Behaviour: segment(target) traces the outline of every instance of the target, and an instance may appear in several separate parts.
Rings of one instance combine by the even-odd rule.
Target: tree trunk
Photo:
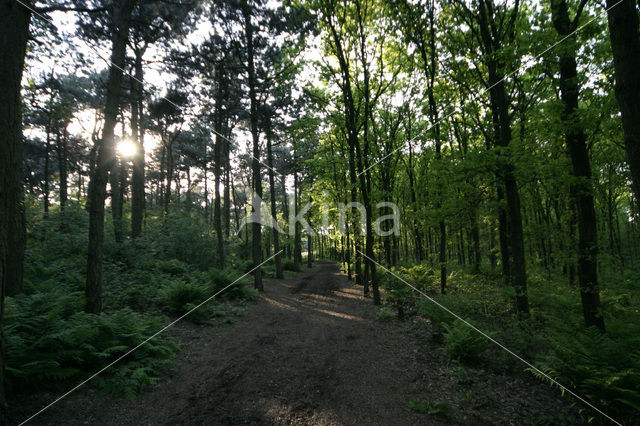
[[[0,333],[4,312],[4,302],[5,292],[10,293],[21,291],[22,284],[23,259],[25,246],[24,207],[22,180],[22,126],[20,88],[31,15],[29,11],[13,0],[3,0],[0,4],[0,24],[3,30],[0,34],[0,100]],[[0,423],[6,422],[6,400],[4,390],[4,339],[0,339]]]
[[[173,142],[171,139],[166,145],[165,152],[166,150],[166,177],[164,197],[164,213],[167,217],[169,213],[169,207],[171,196],[171,188],[174,175],[174,163],[173,152],[172,148]]]
[[[229,158],[229,145],[228,140],[225,144],[224,159],[224,182],[223,197],[224,201],[223,216],[223,221],[225,237],[229,238],[230,234],[231,224],[231,191],[230,169]]]
[[[625,145],[632,178],[632,187],[636,202],[640,209],[640,80],[637,73],[640,68],[640,37],[638,11],[634,0],[607,0],[609,30],[615,71],[615,94],[620,106]]]
[[[145,160],[144,139],[145,129],[144,122],[143,91],[143,71],[142,60],[144,52],[144,48],[135,48],[135,79],[132,83],[132,88],[135,88],[135,96],[132,105],[132,118],[131,123],[133,136],[137,146],[136,152],[133,157],[133,166],[131,182],[131,237],[136,238],[142,233],[142,229],[145,205]]]
[[[511,283],[515,290],[515,310],[520,315],[529,315],[526,269],[520,199],[514,168],[512,160],[508,154],[503,154],[501,160],[501,176],[504,187],[510,253],[512,257],[512,262],[509,268]],[[491,2],[483,3],[480,8],[479,19],[481,35],[484,43],[488,74],[488,83],[494,131],[495,144],[503,148],[509,147],[511,140],[511,119],[504,78],[505,74],[504,65],[496,55],[497,47],[503,40],[494,39],[491,27],[494,22],[488,23],[489,19],[496,19],[492,16],[488,16],[488,9],[494,8],[484,5]]]
[[[115,140],[113,146],[113,160],[111,163],[109,174],[109,181],[111,192],[111,208],[115,241],[118,243],[122,242],[123,237],[122,216],[122,208],[121,179],[121,166],[120,164],[122,160],[118,154],[115,145]],[[122,124],[124,130],[124,119]]]
[[[299,223],[298,221],[295,221],[294,226],[294,251],[293,255],[294,261],[294,266],[297,271],[299,269],[302,261],[301,250],[301,235]],[[294,211],[293,213],[294,217],[298,215],[299,197],[299,184],[297,170],[294,170],[294,201],[293,205]],[[295,147],[294,149],[294,159],[295,157]]]
[[[59,174],[59,194],[61,211],[62,209],[63,211],[67,203],[68,181],[67,155],[68,145],[68,134],[66,126],[62,130],[62,136],[58,132],[57,141],[57,151]]]
[[[594,326],[604,332],[604,320],[600,312],[600,301],[597,274],[597,263],[598,251],[597,228],[592,188],[590,162],[587,149],[587,139],[582,122],[577,114],[578,110],[580,86],[578,82],[575,38],[569,38],[558,52],[560,69],[560,78],[559,82],[564,109],[562,117],[566,143],[573,168],[573,173],[576,178],[574,195],[579,238],[578,251],[578,277],[585,323],[587,327]],[[561,37],[568,37],[573,31],[574,25],[570,19],[566,0],[550,0],[554,27]],[[580,16],[576,16],[574,23]]]
[[[471,230],[471,236],[473,247],[473,255],[474,273],[478,274],[480,271],[481,262],[480,241],[480,234],[477,214],[477,210],[474,210],[472,227]]]
[[[286,190],[286,177],[284,173],[280,175],[280,184],[282,191],[283,215],[287,224],[289,220],[289,204],[288,196]],[[284,254],[286,258],[291,258],[291,251],[290,240],[287,233],[283,234],[284,242],[283,244],[284,248]],[[290,231],[287,227],[287,232],[291,232]]]
[[[218,265],[221,269],[225,267],[224,239],[222,224],[221,200],[219,186],[220,188],[222,169],[223,171],[222,157],[224,149],[222,145],[227,143],[221,136],[222,130],[222,116],[223,112],[222,103],[222,88],[223,72],[222,63],[216,65],[216,77],[217,81],[216,92],[215,117],[215,128],[216,132],[215,136],[214,157],[214,226],[217,238],[218,261]]]
[[[108,170],[112,168],[115,158],[114,130],[117,118],[122,78],[131,14],[135,0],[122,0],[113,8],[113,15],[114,33],[112,37],[112,46],[111,65],[109,72],[105,110],[105,120],[102,137],[97,141],[98,145],[96,164],[89,185],[89,240],[85,294],[86,298],[85,312],[99,314],[102,308],[102,264],[104,229],[104,203],[106,195],[106,186],[108,178]]]
[[[51,145],[51,133],[52,121],[50,116],[49,116],[46,130],[45,151],[44,174],[43,190],[44,194],[44,217],[47,218],[49,214],[50,204],[50,167]],[[49,111],[49,115],[52,113]]]
[[[245,33],[247,60],[247,66],[248,82],[250,102],[250,125],[253,144],[252,149],[252,166],[253,200],[252,204],[254,217],[260,219],[260,207],[262,195],[262,184],[260,172],[260,163],[258,159],[260,154],[259,149],[258,112],[258,102],[256,94],[256,87],[257,83],[255,74],[253,36],[254,29],[251,21],[252,13],[248,4],[244,3],[242,9],[243,16],[245,21]],[[261,225],[259,220],[254,220],[252,224],[252,247],[254,274],[254,287],[260,291],[264,291],[262,280],[262,272],[259,266],[262,262],[261,235]]]
[[[267,132],[267,158],[269,170],[270,199],[271,215],[274,221],[276,222],[273,227],[273,245],[275,256],[275,260],[276,278],[284,278],[284,276],[281,259],[280,248],[279,233],[277,227],[277,217],[276,200],[275,179],[273,167],[272,140],[271,142],[272,134],[268,123]]]
[[[365,220],[365,252],[366,256],[365,263],[366,267],[365,276],[365,292],[368,286],[370,277],[371,286],[373,293],[373,301],[376,306],[381,303],[376,271],[376,265],[374,261],[374,251],[373,246],[374,242],[372,226],[372,215],[371,178],[369,164],[369,120],[371,115],[372,103],[370,96],[370,86],[369,63],[366,52],[367,37],[364,27],[364,21],[367,10],[362,10],[360,0],[356,0],[355,4],[358,18],[358,23],[360,43],[360,56],[363,72],[364,94],[363,150],[361,156],[359,142],[357,139],[357,132],[351,132],[356,135],[355,141],[357,161],[359,168],[359,173],[362,198],[365,208],[366,215]],[[353,123],[355,123],[355,112],[352,117]]]

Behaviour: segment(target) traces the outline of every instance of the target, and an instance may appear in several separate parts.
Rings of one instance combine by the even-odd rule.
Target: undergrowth
[[[640,411],[640,314],[637,308],[640,304],[640,272],[629,269],[622,280],[618,274],[604,275],[601,296],[607,330],[605,334],[584,327],[578,289],[567,284],[566,278],[550,276],[545,272],[532,269],[529,274],[529,297],[532,315],[526,319],[517,320],[513,310],[513,289],[504,287],[498,275],[469,273],[462,268],[454,268],[448,277],[447,294],[439,294],[439,276],[435,267],[425,264],[393,268],[393,272],[462,318],[466,319],[509,349],[535,364],[538,368],[618,419],[636,422]],[[511,355],[497,347],[488,343],[487,339],[426,298],[419,295],[397,279],[386,273],[380,281],[388,296],[387,302],[392,306],[412,304],[416,315],[426,318],[443,334],[443,351],[451,358],[467,363],[483,363],[491,368],[505,371],[524,370],[528,368]],[[532,369],[528,369],[541,379],[548,382],[547,378]]]
[[[182,211],[165,218],[150,211],[144,233],[138,239],[115,243],[110,221],[106,221],[103,268],[103,313],[99,315],[88,314],[83,311],[86,262],[88,215],[80,205],[70,203],[64,212],[52,211],[47,219],[31,210],[28,215],[28,242],[25,257],[24,292],[14,297],[7,297],[4,321],[4,334],[6,353],[7,386],[12,394],[33,391],[36,387],[53,389],[83,380],[117,359],[158,331],[174,317],[184,314],[223,290],[219,295],[192,312],[184,319],[197,323],[210,322],[213,318],[235,312],[227,303],[240,303],[255,296],[255,291],[247,286],[247,279],[236,281],[243,273],[235,268],[222,270],[212,267],[215,239],[205,222]],[[177,347],[166,335],[158,335],[91,381],[103,391],[130,399],[145,386],[155,382],[171,365]],[[230,264],[237,263],[231,254]]]

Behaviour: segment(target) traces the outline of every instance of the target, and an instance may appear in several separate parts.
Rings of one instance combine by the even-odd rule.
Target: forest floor
[[[89,385],[81,388],[32,420],[33,424],[187,425],[238,424],[311,424],[328,425],[351,424],[407,425],[422,424],[555,424],[581,420],[572,401],[519,369],[508,373],[502,368],[480,365],[470,368],[450,362],[431,335],[429,322],[416,318],[400,321],[394,318],[386,321],[376,320],[377,308],[342,274],[335,263],[317,261],[313,268],[290,274],[284,280],[266,279],[264,292],[255,302],[249,302],[243,315],[211,325],[196,325],[183,321],[168,331],[182,349],[177,358],[178,368],[132,401],[101,394]],[[31,396],[14,409],[13,418],[21,421],[55,398],[50,392]],[[409,401],[421,401],[432,415],[410,409]]]

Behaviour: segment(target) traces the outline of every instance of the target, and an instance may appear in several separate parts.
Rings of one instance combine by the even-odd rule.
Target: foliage
[[[155,253],[167,259],[175,259],[195,266],[202,270],[206,270],[211,265],[215,263],[214,253],[215,241],[214,236],[206,224],[200,217],[188,214],[173,214],[163,219],[162,226],[149,226],[145,232],[145,239],[153,244]]]
[[[86,268],[87,214],[78,204],[70,203],[64,212],[53,211],[46,218],[29,211],[29,244],[25,256],[25,293],[7,300],[4,332],[7,350],[7,379],[9,387],[17,391],[31,390],[34,384],[44,388],[85,379],[88,373],[97,371],[146,339],[170,321],[162,313],[174,316],[182,315],[238,279],[241,273],[232,269],[202,268],[207,257],[173,243],[170,239],[179,234],[199,241],[206,225],[197,221],[176,220],[165,223],[151,220],[144,235],[137,239],[115,244],[107,222],[104,261],[104,312],[99,316],[83,313],[84,277],[81,271]],[[129,398],[149,384],[153,383],[170,364],[170,359],[178,348],[167,338],[159,335],[93,380],[104,391]],[[197,323],[207,322],[216,316],[238,314],[237,308],[225,305],[219,309],[217,305],[251,299],[257,294],[241,279],[215,299],[193,311],[184,319]],[[164,236],[158,245],[152,238],[159,238],[169,228],[172,237]],[[183,240],[183,245],[204,249],[198,242],[191,243]]]
[[[5,321],[5,337],[7,344],[7,381],[13,390],[23,390],[52,385],[56,383],[82,380],[120,357],[158,331],[163,325],[161,318],[151,318],[126,308],[99,315],[85,314],[82,310],[82,299],[79,293],[65,293],[61,289],[48,292],[8,298]],[[130,398],[148,384],[153,383],[170,364],[169,360],[177,350],[177,346],[163,336],[157,336],[96,378],[96,382],[103,390],[122,396]]]
[[[631,325],[619,323],[618,326],[626,328],[624,335],[607,335],[592,327],[581,332],[570,332],[566,328],[565,333],[551,336],[551,351],[540,361],[538,366],[542,371],[585,396],[597,406],[615,410],[616,414],[631,410],[640,410],[640,354],[637,349],[640,345],[640,328],[635,324]],[[534,370],[530,370],[543,380],[548,381],[548,379]]]
[[[532,286],[530,294],[532,313],[529,318],[513,321],[509,312],[511,293],[492,278],[468,275],[459,270],[454,276],[462,279],[454,281],[449,293],[444,295],[432,295],[435,300],[461,316],[473,319],[473,323],[508,348],[533,363],[544,372],[601,407],[621,418],[633,418],[631,413],[637,410],[640,393],[638,372],[640,368],[640,334],[638,313],[634,309],[637,304],[635,273],[627,271],[628,280],[607,282],[602,303],[609,330],[605,335],[594,329],[584,329],[581,324],[582,314],[575,289],[534,269],[531,273]],[[453,359],[479,362],[485,350],[491,350],[492,358],[501,360],[497,365],[493,363],[486,367],[522,371],[523,365],[510,354],[497,347],[487,345],[486,339],[429,300],[423,298],[416,301],[418,315],[428,318],[435,324],[445,329],[443,350]],[[458,379],[459,383],[468,381],[463,373]],[[542,380],[548,381],[544,375],[531,371]]]
[[[175,314],[181,315],[190,310],[190,307],[203,301],[207,296],[205,289],[198,285],[181,281],[174,281],[169,284],[160,290],[160,299],[164,304],[168,311]]]
[[[452,315],[444,310],[440,307],[435,304],[431,301],[426,299],[421,299],[417,301],[418,310],[418,314],[429,319],[433,324],[443,327],[453,322],[456,319]]]
[[[487,348],[486,338],[481,335],[476,331],[463,322],[457,319],[452,325],[445,324],[443,325],[446,330],[445,339],[445,345],[443,349],[450,358],[463,361],[477,361]]]

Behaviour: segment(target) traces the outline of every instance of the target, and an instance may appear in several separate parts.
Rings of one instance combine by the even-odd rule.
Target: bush
[[[476,331],[460,320],[456,320],[452,325],[445,324],[443,325],[446,330],[444,351],[452,359],[463,361],[477,361],[487,348],[486,339]]]

